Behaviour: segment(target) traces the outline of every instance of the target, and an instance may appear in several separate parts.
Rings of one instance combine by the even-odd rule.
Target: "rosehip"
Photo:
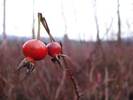
[[[61,53],[61,45],[57,42],[51,42],[47,44],[48,52],[48,53],[51,57],[55,57]]]
[[[33,39],[26,41],[23,45],[22,47],[24,55],[27,57],[31,57],[29,58],[36,60],[41,60],[42,59],[47,55],[48,51],[46,45],[41,41],[36,39]]]

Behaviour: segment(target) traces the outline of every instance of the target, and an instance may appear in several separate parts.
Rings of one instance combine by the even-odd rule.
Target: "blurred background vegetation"
[[[94,12],[92,16],[95,24],[94,33],[86,33],[87,34],[94,34],[95,38],[93,39],[86,40],[86,36],[92,36],[90,35],[81,35],[84,37],[80,39],[80,35],[78,39],[72,39],[70,34],[74,34],[69,30],[73,28],[69,23],[69,19],[66,12],[64,4],[67,3],[65,0],[61,0],[60,3],[61,16],[64,21],[64,28],[62,37],[58,37],[54,31],[51,24],[49,25],[52,32],[57,41],[62,41],[64,53],[70,57],[73,64],[67,61],[67,65],[71,68],[78,87],[78,91],[81,96],[77,99],[76,99],[75,95],[74,88],[69,78],[66,78],[62,88],[61,87],[61,92],[57,100],[128,100],[133,100],[133,61],[132,63],[133,55],[132,24],[133,18],[129,13],[124,13],[121,7],[125,7],[128,12],[130,10],[126,8],[128,3],[132,8],[132,4],[131,0],[124,1],[126,6],[123,5],[122,0],[115,0],[116,7],[115,8],[115,17],[110,17],[110,20],[102,27],[101,22],[103,21],[99,18],[100,12],[98,9],[98,2],[101,2],[102,6],[104,6],[104,2],[97,0],[91,0],[90,4],[91,4]],[[2,29],[2,33],[0,36],[0,100],[54,100],[57,89],[62,79],[63,73],[57,64],[53,64],[50,57],[48,56],[43,60],[36,63],[34,72],[25,80],[22,82],[20,81],[23,76],[24,72],[19,73],[15,73],[16,68],[20,62],[24,57],[22,53],[22,45],[25,41],[29,39],[36,38],[36,10],[33,6],[37,4],[34,0],[30,3],[33,3],[32,7],[31,18],[30,16],[31,22],[30,35],[25,37],[10,36],[10,33],[7,27],[9,25],[6,21],[9,15],[6,11],[7,5],[8,0],[3,0],[1,8],[3,10],[1,14],[3,17],[1,24],[0,29]],[[54,27],[60,27],[57,22],[53,22],[53,20],[47,17],[47,12],[46,16],[48,23],[56,23]],[[49,38],[42,36],[41,40],[48,44]],[[69,9],[75,9],[76,13],[73,12],[75,19],[80,24],[78,21],[79,17],[75,14],[79,12],[74,8]],[[89,30],[91,27],[86,25],[82,22],[81,26],[85,27]],[[84,33],[78,32],[79,29],[76,30],[77,34],[76,35]],[[125,21],[123,20],[123,16],[127,16]],[[25,22],[28,20],[22,19],[18,19]],[[71,2],[76,5],[74,0]],[[101,31],[103,27],[104,27],[104,31]],[[132,10],[131,8],[130,13],[131,15]],[[19,21],[18,27],[21,23]],[[42,35],[45,31],[43,29]],[[27,35],[24,32],[23,35]],[[56,13],[55,11],[51,13]],[[42,2],[45,3],[45,0]],[[47,5],[48,8],[50,5]],[[108,0],[109,2],[112,0]],[[69,0],[69,4],[71,4]],[[111,13],[110,11],[106,10]],[[21,29],[25,30],[24,28]],[[22,6],[25,7],[25,5]]]

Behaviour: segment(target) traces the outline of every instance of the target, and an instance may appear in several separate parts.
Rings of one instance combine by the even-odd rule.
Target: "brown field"
[[[0,43],[0,100],[133,100],[133,89],[133,43],[126,43],[118,44],[114,42],[106,42],[99,44],[92,42],[86,42],[82,41],[78,42],[66,39],[62,42],[63,44],[64,53],[71,58],[65,62],[68,63],[63,65],[69,67],[73,76],[74,82],[71,81],[73,80],[69,77],[68,73],[64,73],[64,71],[57,65],[59,64],[54,64],[49,56],[46,57],[46,59],[36,62],[35,69],[25,80],[21,81],[21,80],[24,75],[24,70],[17,74],[15,71],[18,65],[24,57],[22,53],[21,47],[24,42],[17,40],[9,41],[4,44]],[[78,93],[79,97],[76,97]]]

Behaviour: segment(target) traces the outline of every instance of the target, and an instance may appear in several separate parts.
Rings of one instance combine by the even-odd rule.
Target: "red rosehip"
[[[51,57],[55,57],[61,53],[61,45],[57,42],[51,42],[47,44],[48,52],[48,53]]]
[[[33,39],[26,41],[23,45],[22,47],[24,55],[27,57],[31,57],[29,58],[36,60],[40,60],[44,58],[47,54],[48,53],[46,45],[41,41],[36,39]]]

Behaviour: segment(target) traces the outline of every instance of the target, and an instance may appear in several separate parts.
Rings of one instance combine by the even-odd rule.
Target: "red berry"
[[[40,60],[44,58],[47,54],[48,52],[46,46],[42,41],[36,39],[32,39],[27,41],[23,44],[23,46],[22,47],[24,55],[27,57],[29,57],[35,60]]]
[[[52,57],[54,57],[61,53],[61,45],[57,42],[50,42],[52,43],[48,43],[47,46],[48,50],[48,54]]]

